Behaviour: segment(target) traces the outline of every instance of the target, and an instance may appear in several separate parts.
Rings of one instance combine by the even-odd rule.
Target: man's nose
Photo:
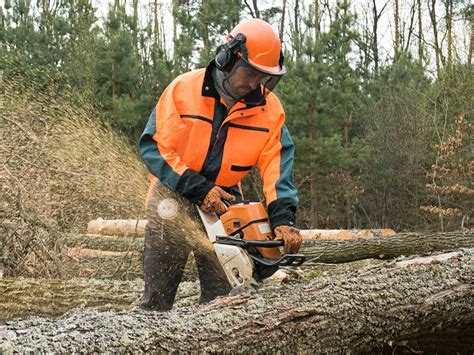
[[[249,86],[253,89],[251,90],[255,90],[259,84],[259,82],[258,78],[254,78],[250,80],[249,81]]]

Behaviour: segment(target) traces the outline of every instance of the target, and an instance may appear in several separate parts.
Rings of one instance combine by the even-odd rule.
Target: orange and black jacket
[[[272,229],[280,225],[295,225],[295,214],[298,201],[297,192],[292,182],[294,153],[294,146],[288,131],[284,124],[285,116],[283,109],[277,97],[271,92],[261,104],[250,106],[239,102],[234,105],[229,112],[216,90],[212,75],[213,61],[207,68],[195,70],[179,76],[166,88],[151,115],[140,140],[140,153],[147,167],[153,175],[151,188],[155,183],[157,178],[162,183],[194,203],[200,205],[206,195],[213,186],[218,185],[236,196],[238,201],[242,198],[238,184],[249,172],[257,164],[264,185],[263,189],[267,205]],[[247,95],[261,95],[257,89]]]

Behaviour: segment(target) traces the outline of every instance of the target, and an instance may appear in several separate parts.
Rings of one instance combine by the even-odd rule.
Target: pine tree
[[[296,167],[297,183],[301,184],[300,195],[310,196],[304,209],[311,211],[311,215],[304,217],[307,223],[314,227],[318,225],[329,226],[350,226],[353,218],[353,200],[360,191],[353,176],[353,170],[363,161],[368,149],[353,138],[354,130],[357,126],[358,98],[358,78],[355,71],[351,66],[349,57],[352,50],[352,43],[358,34],[352,28],[354,17],[349,11],[349,1],[342,1],[336,7],[335,15],[328,32],[320,32],[317,38],[295,34],[291,37],[300,43],[293,46],[299,54],[294,63],[289,64],[289,78],[284,79],[280,91],[287,113],[289,125],[297,146],[297,160]],[[309,191],[304,188],[309,181]]]
[[[134,41],[134,35],[131,27],[133,23],[132,19],[125,11],[124,7],[117,3],[114,8],[110,8],[104,30],[104,36],[99,43],[98,56],[96,67],[96,73],[98,100],[101,104],[106,120],[125,134],[136,137],[141,129],[141,116],[136,107],[138,102],[137,93],[141,78],[140,57]]]

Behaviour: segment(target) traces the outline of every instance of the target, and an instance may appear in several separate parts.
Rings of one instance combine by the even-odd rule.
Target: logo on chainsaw
[[[158,207],[158,215],[164,219],[170,219],[174,218],[177,214],[179,208],[178,203],[175,199],[171,198],[167,198],[159,202]]]

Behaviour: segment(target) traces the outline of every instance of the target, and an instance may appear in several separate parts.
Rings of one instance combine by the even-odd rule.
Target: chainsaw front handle
[[[281,240],[261,241],[259,240],[246,240],[234,237],[228,236],[221,236],[217,235],[215,243],[221,244],[233,245],[245,248],[250,247],[262,247],[273,248],[277,247],[284,246],[284,242]],[[270,259],[250,254],[250,257],[256,262],[263,265],[268,266],[300,266],[306,259],[304,255],[300,254],[285,254],[277,259]]]
[[[253,255],[249,256],[256,262],[269,267],[274,266],[292,266],[294,267],[302,265],[306,259],[304,255],[300,254],[285,254],[278,259],[271,259],[263,258]]]
[[[284,240],[272,240],[268,241],[256,240],[245,240],[240,238],[229,236],[221,236],[217,235],[216,238],[216,243],[222,244],[235,245],[242,247],[246,247],[250,246],[255,247],[263,247],[272,248],[284,246]]]

